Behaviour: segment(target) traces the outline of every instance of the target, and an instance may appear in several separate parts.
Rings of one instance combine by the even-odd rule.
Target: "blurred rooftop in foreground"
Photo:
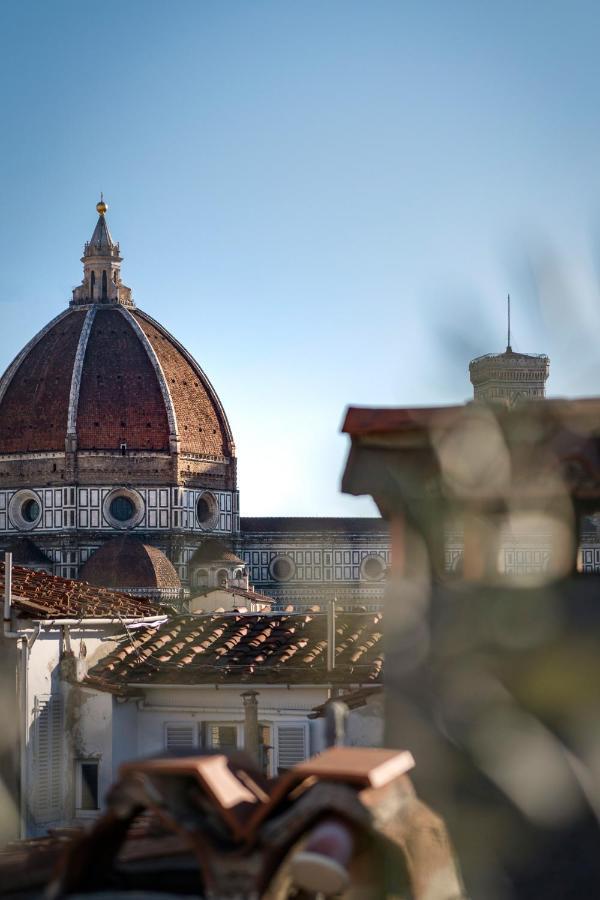
[[[515,404],[474,402],[461,406],[418,408],[349,408],[342,428],[352,439],[341,488],[353,494],[370,494],[391,526],[391,573],[385,606],[386,700],[385,745],[407,745],[416,757],[415,783],[418,790],[445,818],[465,874],[468,895],[505,900],[600,896],[598,795],[600,746],[597,710],[597,686],[600,675],[600,615],[597,601],[600,504],[600,398],[523,401]],[[596,560],[586,567],[587,553]]]

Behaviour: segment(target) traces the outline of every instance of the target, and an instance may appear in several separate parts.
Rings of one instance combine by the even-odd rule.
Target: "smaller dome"
[[[53,575],[53,564],[51,559],[45,554],[40,549],[33,541],[27,538],[21,537],[15,539],[6,549],[12,553],[13,564],[23,566],[28,568],[44,570]]]
[[[161,550],[130,535],[122,535],[109,540],[94,553],[81,568],[78,578],[93,585],[110,588],[164,600],[179,598],[182,587],[178,574],[172,564]]]
[[[232,550],[221,541],[214,539],[208,539],[202,543],[192,556],[190,563],[193,566],[201,563],[218,562],[229,562],[241,565],[245,565],[244,561],[237,556]]]

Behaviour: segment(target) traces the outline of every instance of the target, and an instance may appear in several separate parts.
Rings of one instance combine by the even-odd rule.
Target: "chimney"
[[[247,690],[241,694],[244,707],[244,747],[246,751],[252,758],[257,765],[260,765],[259,750],[258,706],[257,699],[259,692],[252,690]]]

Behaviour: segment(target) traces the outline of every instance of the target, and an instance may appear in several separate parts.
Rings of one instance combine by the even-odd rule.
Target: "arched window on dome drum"
[[[102,299],[105,300],[107,299],[107,275],[106,270],[103,270],[102,277]]]
[[[90,280],[90,297],[93,301],[94,298],[95,280],[95,274],[92,270]]]
[[[226,570],[222,569],[217,572],[217,585],[220,587],[226,587],[228,578],[228,574]]]
[[[208,573],[206,569],[199,569],[196,573],[195,581],[197,587],[207,587],[209,579],[208,578]]]

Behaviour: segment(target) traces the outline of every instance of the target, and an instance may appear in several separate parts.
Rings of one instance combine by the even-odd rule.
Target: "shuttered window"
[[[225,753],[235,751],[238,746],[238,729],[237,725],[206,723],[206,742],[208,747],[221,750]]]
[[[165,748],[169,751],[189,749],[194,749],[197,745],[197,729],[195,723],[185,723],[169,722],[165,724]]]
[[[276,726],[277,742],[277,768],[280,770],[288,769],[297,763],[303,761],[307,755],[307,729],[305,724],[301,723],[297,724],[284,724]]]
[[[49,822],[61,817],[63,790],[63,729],[62,698],[49,695],[41,695],[35,698],[34,707],[34,751],[33,755],[34,771],[34,792],[33,805],[34,817],[38,823]]]

